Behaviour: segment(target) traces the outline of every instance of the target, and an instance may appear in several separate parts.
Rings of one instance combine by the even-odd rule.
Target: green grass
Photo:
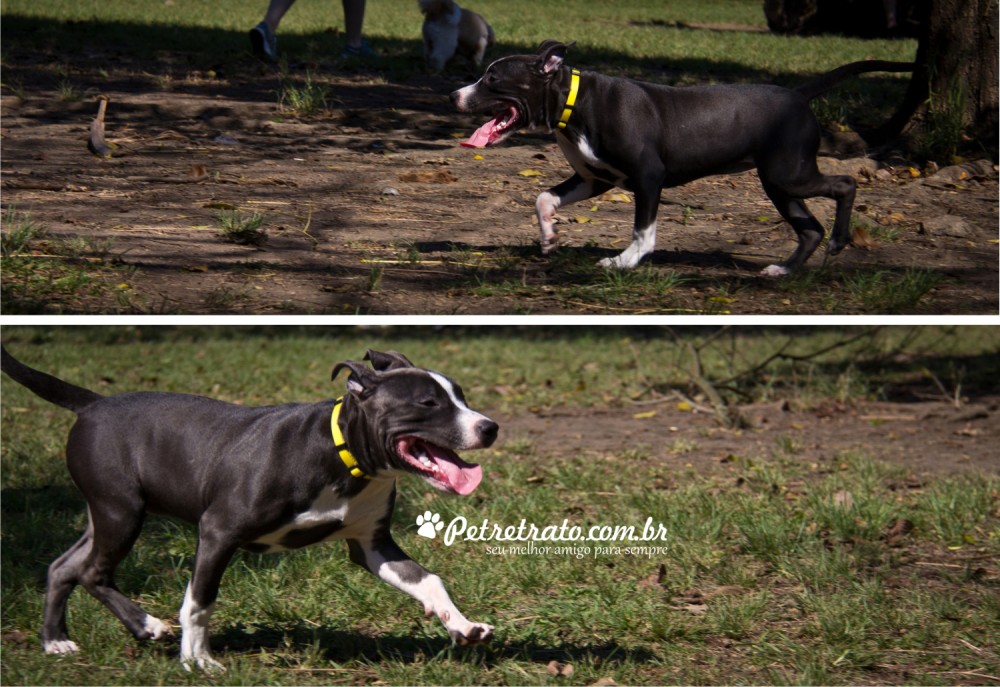
[[[668,483],[654,454],[622,437],[621,448],[607,453],[545,452],[517,428],[516,414],[553,406],[584,408],[623,404],[652,383],[668,378],[679,345],[690,341],[702,350],[705,373],[718,381],[735,363],[727,350],[749,360],[773,351],[790,335],[796,352],[829,345],[845,333],[842,328],[684,332],[653,328],[389,329],[98,327],[4,327],[4,345],[28,363],[103,392],[149,389],[200,393],[252,405],[333,396],[341,385],[328,381],[334,361],[359,357],[367,347],[401,350],[419,364],[446,371],[461,382],[473,407],[515,414],[498,446],[481,455],[488,475],[472,500],[441,496],[415,479],[403,478],[393,528],[401,547],[445,580],[457,604],[470,617],[497,625],[494,644],[468,650],[452,647],[436,619],[424,619],[419,604],[352,565],[339,543],[276,556],[239,555],[226,574],[212,629],[212,646],[229,671],[213,683],[296,684],[379,682],[394,684],[556,683],[545,667],[552,659],[574,666],[573,684],[591,684],[604,677],[625,683],[885,683],[946,684],[996,673],[998,611],[995,562],[1000,554],[1000,480],[973,475],[931,478],[917,488],[897,489],[907,469],[878,462],[879,446],[834,456],[818,465],[792,459],[803,449],[784,436],[770,448],[732,459],[727,473],[675,472]],[[199,684],[206,678],[185,673],[177,661],[177,639],[156,646],[134,642],[106,610],[79,589],[71,599],[69,625],[83,653],[67,658],[45,657],[37,646],[44,567],[76,538],[85,525],[84,507],[61,460],[71,416],[5,380],[2,408],[2,663],[4,684]],[[831,393],[849,366],[865,368],[872,386],[854,388],[854,398],[879,395],[879,384],[924,378],[919,370],[997,359],[995,328],[881,329],[860,348],[834,351],[808,368],[779,360],[742,393],[766,397]],[[415,515],[427,511],[507,524],[642,524],[648,516],[667,527],[666,551],[649,557],[612,551],[582,555],[519,555],[487,552],[482,543],[457,540],[451,547],[416,535]],[[151,518],[135,550],[120,567],[118,586],[156,616],[175,620],[195,551],[193,530],[171,519]],[[885,539],[887,529],[902,518],[914,525],[899,543]],[[679,453],[703,450],[678,444]]]
[[[937,286],[941,279],[941,275],[934,271],[920,268],[908,268],[900,274],[879,270],[872,272],[860,272],[845,278],[845,285],[849,294],[868,312],[877,312],[890,314],[911,311]]]
[[[20,257],[29,251],[31,241],[42,236],[43,232],[32,219],[29,213],[19,213],[13,208],[8,208],[4,218],[4,229],[0,234],[0,256],[5,259]]]
[[[816,293],[824,294],[818,306],[819,311],[828,314],[838,314],[850,312],[861,312],[887,314],[908,314],[920,311],[933,302],[933,290],[942,283],[943,277],[937,271],[916,267],[880,269],[876,267],[860,268],[852,273],[830,268],[825,264],[816,268],[800,270],[776,283],[776,289],[797,298],[803,298]],[[892,240],[887,233],[880,233],[881,237]]]
[[[135,269],[120,264],[112,253],[113,241],[83,237],[67,240],[52,237],[27,214],[10,207],[3,216],[3,230],[0,234],[0,264],[2,300],[2,311],[6,314],[35,314],[88,313],[91,309],[119,313],[141,309],[144,305],[135,296],[130,282]]]
[[[754,0],[719,0],[710,3],[688,0],[665,5],[651,0],[605,3],[541,5],[524,0],[481,0],[474,8],[490,21],[499,41],[490,54],[494,56],[532,49],[544,39],[553,38],[578,43],[570,58],[584,65],[616,73],[663,79],[664,70],[682,81],[726,79],[813,74],[864,57],[911,60],[915,50],[914,41],[862,40],[833,36],[801,38],[767,34],[761,2]],[[35,22],[41,29],[28,38],[45,49],[72,48],[88,37],[77,29],[83,24],[105,33],[110,43],[127,45],[141,56],[160,57],[178,51],[189,52],[208,63],[244,61],[248,58],[246,31],[262,18],[265,9],[234,0],[189,6],[179,3],[126,0],[34,3],[29,0],[10,0],[4,3],[4,17]],[[420,28],[422,20],[416,1],[394,0],[367,5],[364,33],[384,58],[379,67],[391,75],[422,73]],[[280,53],[295,63],[331,60],[339,51],[344,23],[340,6],[297,4],[284,18],[278,32]],[[742,25],[752,30],[710,30],[688,27],[692,24]],[[868,95],[877,98],[877,88]]]
[[[3,339],[12,350],[16,342],[44,345],[46,367],[77,375],[80,384],[100,384],[102,365],[125,366],[125,377],[116,378],[116,389],[149,389],[212,394],[225,399],[257,404],[325,397],[333,394],[328,372],[338,360],[359,359],[367,348],[401,350],[420,364],[449,372],[476,399],[506,413],[527,409],[545,410],[564,405],[589,408],[657,398],[675,388],[687,388],[695,361],[706,379],[716,382],[721,396],[734,402],[770,402],[781,398],[806,409],[825,401],[884,400],[892,389],[915,389],[950,401],[955,386],[967,394],[992,388],[991,382],[1000,372],[1000,344],[992,327],[819,327],[803,332],[774,326],[748,332],[739,328],[717,327],[691,331],[666,327],[534,327],[489,330],[456,328],[434,335],[423,329],[362,330],[333,328],[321,334],[309,327],[229,328],[128,327],[68,328],[4,327]],[[227,375],[206,374],[205,359],[226,359]],[[798,449],[791,439],[778,440],[774,452],[792,456]],[[258,365],[256,356],[281,356],[281,365]],[[79,352],[81,341],[94,348],[89,366]],[[157,369],[148,369],[147,356],[155,356]],[[837,346],[846,336],[855,337],[851,344]],[[760,366],[778,350],[783,354]]]
[[[246,215],[236,210],[221,210],[218,217],[223,236],[228,240],[241,245],[261,245],[267,242],[267,235],[265,230],[261,228],[263,223],[263,215],[256,212]]]
[[[288,80],[283,83],[279,96],[279,106],[283,112],[301,117],[311,116],[320,112],[328,107],[330,95],[330,87],[315,80],[310,72],[307,72],[302,86]]]

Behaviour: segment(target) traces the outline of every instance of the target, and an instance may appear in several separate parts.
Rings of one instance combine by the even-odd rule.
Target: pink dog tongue
[[[449,455],[432,449],[430,453],[433,460],[445,482],[458,494],[464,496],[473,492],[478,486],[482,479],[482,467],[477,464],[470,464],[463,461],[454,454]]]
[[[498,124],[498,119],[494,118],[489,121],[476,130],[468,140],[460,144],[465,147],[481,148],[486,146],[490,142],[491,133]]]

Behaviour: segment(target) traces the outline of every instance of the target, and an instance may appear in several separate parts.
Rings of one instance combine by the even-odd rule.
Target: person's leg
[[[363,38],[362,31],[366,4],[365,0],[342,0],[345,20],[345,46],[341,54],[341,59],[361,58],[378,59],[378,55]]]
[[[296,0],[270,0],[267,11],[263,20],[249,32],[252,51],[260,58],[272,62],[277,62],[277,47],[276,30],[283,16]]]
[[[366,0],[342,0],[345,22],[345,33],[347,46],[354,48],[360,49],[362,44],[362,32],[365,12]],[[272,0],[273,3],[278,0]]]
[[[270,0],[268,8],[263,21],[268,27],[272,34],[276,33],[279,24],[284,15],[290,8],[294,4],[295,0]]]

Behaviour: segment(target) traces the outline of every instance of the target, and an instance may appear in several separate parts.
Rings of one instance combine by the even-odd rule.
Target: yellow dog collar
[[[580,71],[575,68],[571,70],[571,78],[570,91],[563,111],[557,126],[560,129],[565,128],[574,108],[579,89],[580,77]]]
[[[365,474],[359,467],[356,459],[347,447],[346,441],[340,428],[338,421],[341,409],[343,405],[343,397],[339,397],[335,402],[331,419],[331,426],[334,442],[340,458],[353,476],[358,478],[371,479],[371,477]]]

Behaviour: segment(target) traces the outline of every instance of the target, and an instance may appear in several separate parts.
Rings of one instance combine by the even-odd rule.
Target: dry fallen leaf
[[[853,508],[854,504],[854,500],[852,494],[845,490],[838,490],[833,496],[833,504],[845,510],[849,510]]]
[[[525,169],[516,173],[520,176],[527,177],[535,177],[542,176],[542,173],[540,171],[532,169]]]
[[[702,603],[687,603],[676,606],[677,610],[682,610],[694,615],[704,615],[707,611],[707,605]]]
[[[707,600],[721,596],[737,596],[746,593],[746,589],[738,585],[722,585],[713,589],[705,595]]]
[[[901,544],[900,540],[914,530],[914,523],[906,519],[900,518],[890,525],[884,533],[883,537],[890,546],[896,546]]]
[[[99,98],[99,107],[97,115],[91,123],[88,140],[88,150],[96,156],[106,158],[111,158],[112,152],[105,139],[105,114],[108,101],[107,97],[103,96]]]
[[[666,576],[666,568],[665,564],[660,564],[657,571],[639,580],[637,586],[641,588],[663,587]]]
[[[634,419],[647,419],[655,417],[657,415],[657,411],[654,410],[650,411],[635,413],[633,416]]]
[[[401,181],[424,183],[455,183],[459,180],[448,170],[442,168],[437,170],[405,173],[398,176]]]
[[[876,246],[876,242],[865,228],[859,226],[854,229],[852,237],[852,244],[857,247],[869,250]]]
[[[574,672],[573,665],[553,660],[547,664],[547,670],[551,675],[559,677],[571,677]]]

